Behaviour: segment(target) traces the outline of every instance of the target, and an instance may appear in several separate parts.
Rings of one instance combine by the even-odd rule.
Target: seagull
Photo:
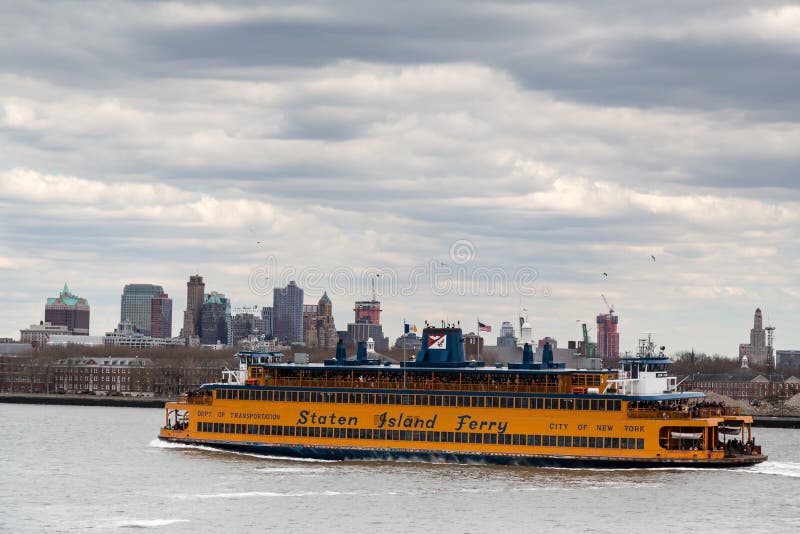
[[[653,255],[651,255],[651,258],[654,263],[656,260],[655,256]]]
[[[601,273],[604,275],[602,276],[608,277],[608,274],[605,272]]]

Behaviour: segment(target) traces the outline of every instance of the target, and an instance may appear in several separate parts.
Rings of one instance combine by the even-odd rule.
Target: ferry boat
[[[535,362],[531,345],[525,345],[520,363],[486,365],[483,361],[465,360],[462,330],[449,326],[424,328],[421,349],[413,361],[392,363],[370,358],[362,342],[354,359],[348,359],[343,342],[338,343],[335,357],[318,364],[290,361],[280,352],[240,351],[238,369],[224,371],[221,382],[207,384],[166,404],[166,419],[158,437],[163,440],[244,452],[321,459],[411,459],[563,467],[716,467],[752,465],[767,459],[752,436],[752,417],[741,414],[739,409],[706,402],[702,392],[681,392],[667,369],[671,362],[662,352],[655,354],[651,341],[637,357],[622,358],[616,369],[568,369],[553,360],[553,350],[545,344],[540,362]]]

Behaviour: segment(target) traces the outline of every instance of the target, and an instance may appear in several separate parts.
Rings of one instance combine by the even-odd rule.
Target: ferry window
[[[412,440],[412,431],[404,431],[404,435],[403,439],[407,441],[408,441]]]
[[[500,434],[501,440],[503,444],[510,445],[512,442],[512,435],[510,434]]]
[[[585,447],[583,448],[587,447],[587,437],[585,436],[581,436],[579,439],[579,444],[574,446]]]
[[[452,432],[447,432],[447,441],[452,443],[453,442],[455,441],[455,437],[456,433]]]
[[[613,403],[613,410],[618,411],[622,410],[621,409],[621,401],[619,400],[615,400],[611,402]]]
[[[566,410],[568,409],[567,405],[568,407],[567,399],[560,399],[559,404],[559,409],[562,410]]]
[[[594,411],[600,410],[599,409],[599,400],[595,399],[592,399],[591,401],[591,405],[590,409]]]
[[[557,446],[562,447],[566,446],[565,445],[565,443],[564,436],[558,436],[557,439]]]
[[[621,438],[620,441],[620,448],[623,449],[628,449],[628,443],[630,438]]]
[[[619,438],[612,438],[611,441],[611,447],[614,448],[619,448]]]
[[[452,395],[448,396],[448,397],[450,401],[449,405],[451,406],[455,406],[456,404],[456,397]]]
[[[494,397],[489,397],[488,396],[487,401],[491,399],[491,407],[492,407],[496,408],[500,406],[500,400],[503,399],[503,400],[506,398]],[[489,407],[488,401],[487,403],[487,407]]]
[[[469,398],[467,397],[459,396],[457,397],[456,398],[456,404],[458,407],[462,407],[466,405],[469,405]]]
[[[612,448],[612,438],[608,437],[604,438],[604,448]]]
[[[644,449],[644,439],[642,438],[637,438],[636,448],[639,449]]]
[[[349,396],[348,402],[352,404],[354,404],[359,403],[358,396],[358,394],[354,393],[350,393]]]
[[[547,398],[545,399],[544,400],[544,408],[547,409],[552,409],[552,399],[548,398]]]
[[[201,426],[201,422],[197,422],[196,427],[196,431],[199,432],[204,431]]]
[[[565,447],[571,447],[573,446],[572,441],[572,436],[565,436]]]
[[[595,437],[589,437],[588,440],[588,447],[591,448],[595,448],[596,444],[596,442]]]
[[[393,394],[390,394],[386,397],[388,397],[388,404],[397,404],[397,395]]]
[[[462,443],[461,436],[462,433],[458,432],[455,432],[454,435],[455,439],[454,442],[457,443]]]

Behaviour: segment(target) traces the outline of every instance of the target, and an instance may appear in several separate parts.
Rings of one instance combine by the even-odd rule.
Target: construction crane
[[[609,313],[612,314],[614,313],[614,309],[613,305],[609,304],[609,303],[607,299],[604,294],[601,293],[601,296],[605,304],[609,309]]]

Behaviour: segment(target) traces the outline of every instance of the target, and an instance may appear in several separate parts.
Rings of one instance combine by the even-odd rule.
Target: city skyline
[[[273,259],[281,272],[309,270],[396,273],[406,282],[425,268],[426,279],[407,294],[378,291],[385,334],[394,339],[402,333],[403,319],[460,321],[467,332],[479,318],[497,329],[527,307],[536,338],[580,339],[580,321],[594,327],[604,294],[619,313],[620,351],[636,351],[636,340],[648,331],[670,352],[690,349],[736,357],[758,307],[775,330],[776,349],[800,349],[800,243],[800,189],[797,185],[800,97],[797,93],[797,8],[776,2],[714,2],[699,10],[692,4],[532,4],[475,2],[390,4],[341,1],[334,7],[303,1],[266,7],[237,1],[190,4],[118,1],[86,11],[57,0],[3,8],[5,54],[0,64],[0,337],[19,337],[19,330],[43,319],[42,306],[64,283],[91,303],[91,333],[111,332],[118,323],[120,290],[129,281],[158,282],[173,299],[175,335],[184,321],[187,276],[199,272],[236,305],[270,305],[269,291],[294,278],[265,279],[259,275]],[[429,283],[432,266],[486,274],[528,271],[531,292],[461,292],[464,281],[453,276],[449,292]],[[314,304],[327,289],[337,326],[348,324],[353,301],[371,298],[369,283],[350,286],[307,284],[305,304]],[[48,28],[46,42],[32,28]]]

